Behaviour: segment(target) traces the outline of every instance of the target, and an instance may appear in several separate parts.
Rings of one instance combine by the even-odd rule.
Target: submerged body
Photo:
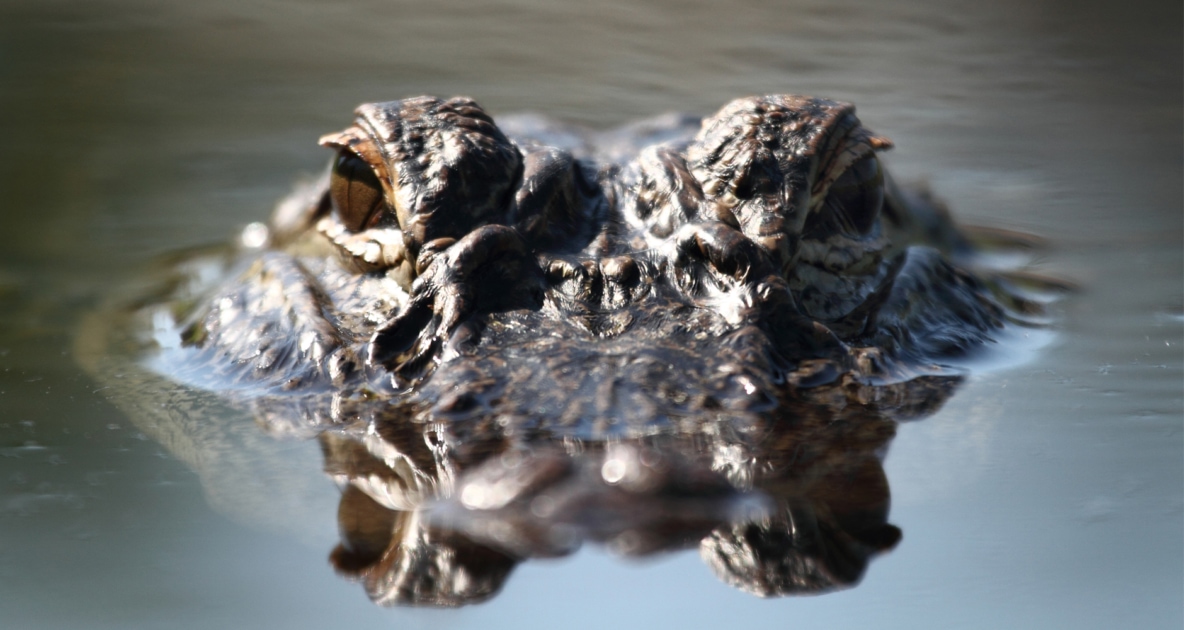
[[[332,556],[337,570],[361,579],[376,602],[455,605],[490,597],[518,560],[569,553],[583,540],[603,541],[623,553],[640,554],[696,544],[722,580],[761,595],[823,591],[857,582],[870,556],[894,546],[901,533],[888,523],[888,486],[879,462],[899,420],[925,416],[946,401],[959,377],[941,362],[989,343],[1023,310],[1037,309],[996,277],[973,270],[973,249],[938,202],[896,186],[875,157],[891,143],[861,126],[851,105],[795,95],[737,99],[709,118],[665,117],[602,133],[583,132],[527,116],[499,125],[471,100],[420,98],[361,106],[354,125],[320,141],[338,153],[327,177],[282,201],[268,226],[251,225],[222,273],[188,272],[174,280],[161,345],[178,348],[154,364],[160,372],[246,400],[268,430],[318,433],[329,474],[341,484],[342,543]],[[228,454],[223,430],[174,409],[190,405],[184,393],[177,401],[144,406],[170,418],[143,424],[166,440]]]

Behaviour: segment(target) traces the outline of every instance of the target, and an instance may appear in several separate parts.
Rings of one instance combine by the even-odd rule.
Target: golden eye
[[[854,235],[862,236],[868,234],[875,225],[883,204],[884,196],[883,175],[877,159],[872,154],[859,160],[847,170],[831,185],[825,203],[843,228]]]
[[[386,206],[381,185],[373,170],[359,157],[351,152],[342,150],[333,165],[330,183],[330,194],[333,210],[341,223],[348,229],[355,232],[361,231],[373,226],[381,217]]]

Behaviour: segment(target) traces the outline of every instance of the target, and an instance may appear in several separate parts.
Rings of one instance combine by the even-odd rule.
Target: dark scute
[[[348,151],[341,151],[334,164],[330,184],[330,196],[334,210],[339,220],[350,230],[356,232],[371,227],[384,205],[382,188],[373,170],[358,156]]]
[[[883,206],[884,196],[884,186],[882,173],[877,159],[872,154],[856,162],[831,185],[825,204],[829,206],[844,227],[854,235],[866,235],[872,230]]]

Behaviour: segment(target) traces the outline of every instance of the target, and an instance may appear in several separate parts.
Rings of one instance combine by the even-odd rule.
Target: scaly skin
[[[888,489],[880,463],[898,420],[923,416],[943,405],[960,378],[940,362],[991,341],[1012,315],[1007,307],[1036,308],[967,264],[974,252],[939,203],[894,185],[874,156],[891,143],[861,126],[851,105],[793,95],[734,100],[710,118],[666,117],[595,135],[534,118],[510,119],[502,129],[471,100],[420,98],[361,106],[354,125],[320,141],[338,152],[329,176],[282,201],[266,230],[254,225],[245,246],[222,261],[229,271],[207,286],[182,272],[172,297],[184,348],[156,361],[157,370],[246,402],[271,432],[319,433],[328,472],[345,488],[340,512],[343,540],[332,561],[382,603],[457,605],[489,598],[521,559],[568,553],[584,539],[606,542],[623,553],[642,554],[696,543],[721,580],[761,595],[827,590],[855,583],[872,555],[894,546],[901,532],[887,523]],[[220,477],[234,462],[222,423],[166,417],[167,403],[132,405],[153,419],[140,424],[200,464],[203,448],[220,454]],[[760,498],[759,515],[737,515],[736,500]]]
[[[891,143],[860,126],[851,105],[805,97],[773,96],[736,100],[705,121],[691,138],[682,119],[666,135],[675,139],[642,148],[626,164],[597,163],[595,140],[582,156],[523,137],[511,141],[472,100],[421,98],[361,106],[354,126],[321,139],[346,161],[324,186],[290,202],[271,227],[271,241],[248,271],[220,288],[186,334],[201,355],[193,362],[222,367],[228,386],[255,385],[267,393],[332,391],[344,399],[358,394],[415,400],[450,418],[462,407],[585,432],[605,424],[640,427],[662,417],[725,410],[744,413],[797,389],[839,380],[872,383],[923,373],[943,355],[962,353],[990,339],[1005,317],[983,281],[950,262],[967,247],[939,208],[897,190],[873,156]],[[932,235],[932,242],[917,242],[916,234]]]

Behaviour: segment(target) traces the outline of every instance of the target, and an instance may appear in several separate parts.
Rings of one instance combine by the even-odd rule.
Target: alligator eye
[[[855,235],[866,235],[872,230],[880,213],[884,201],[883,176],[878,161],[872,154],[856,162],[831,185],[825,202],[839,222],[846,230]]]
[[[361,158],[349,151],[341,151],[334,164],[330,184],[330,196],[334,211],[342,224],[352,231],[357,232],[371,227],[382,215],[381,211],[385,206],[382,189],[377,177],[371,168]]]

